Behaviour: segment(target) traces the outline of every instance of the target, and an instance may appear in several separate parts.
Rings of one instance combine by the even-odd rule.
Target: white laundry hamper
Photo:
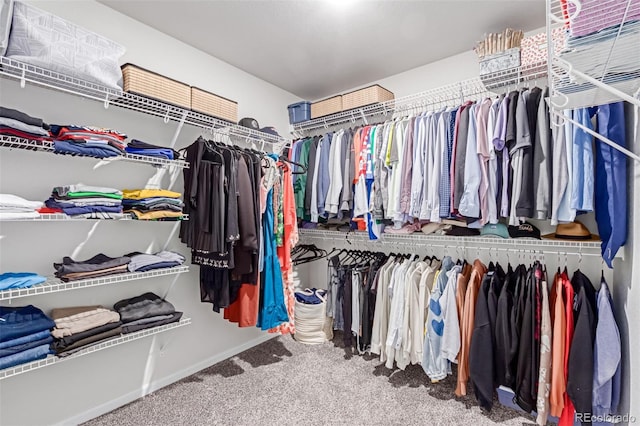
[[[299,342],[306,344],[320,344],[324,343],[329,339],[325,332],[326,310],[326,299],[324,294],[318,290],[305,289],[303,290],[296,290],[296,293],[303,293],[310,296],[315,294],[322,302],[318,304],[308,304],[299,302],[296,297],[294,316],[295,320],[295,331],[294,338]]]

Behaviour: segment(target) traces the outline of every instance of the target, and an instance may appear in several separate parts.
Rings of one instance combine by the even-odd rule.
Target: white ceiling
[[[296,95],[304,99],[315,100],[469,50],[485,33],[501,31],[507,27],[528,31],[545,26],[545,0],[460,1],[454,0],[430,1],[376,1],[354,0],[286,1],[252,1],[132,0],[99,0],[104,4]]]

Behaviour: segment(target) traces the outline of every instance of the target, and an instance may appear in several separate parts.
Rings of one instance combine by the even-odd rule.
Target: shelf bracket
[[[363,120],[364,124],[367,125],[368,125],[368,122],[365,114],[364,113],[363,109],[361,109],[363,108],[359,109],[359,111]]]
[[[26,86],[26,70],[23,68],[22,70],[20,82],[20,86],[23,90]]]
[[[105,110],[107,110],[109,108],[110,102],[109,98],[109,94],[108,93],[105,95],[105,99],[103,105]]]
[[[170,108],[168,105],[167,108],[166,113],[163,119],[163,121],[166,125],[169,121],[170,117],[169,116]]]
[[[182,115],[175,132],[170,144],[170,148],[174,148],[180,133],[184,125],[186,119],[188,115],[188,111],[185,110]],[[168,114],[167,117],[165,118],[168,118]]]

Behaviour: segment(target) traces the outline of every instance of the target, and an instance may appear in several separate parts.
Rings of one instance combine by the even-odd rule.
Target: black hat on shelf
[[[241,126],[249,128],[258,131],[260,131],[260,127],[257,121],[253,118],[243,118],[237,123]]]

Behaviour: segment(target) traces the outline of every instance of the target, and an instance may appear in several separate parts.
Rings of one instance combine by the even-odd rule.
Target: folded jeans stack
[[[125,217],[122,211],[122,192],[116,189],[111,188],[90,186],[79,183],[73,185],[54,187],[50,198],[44,204],[51,209],[56,209],[70,216],[87,218],[92,219],[121,219]]]
[[[50,330],[55,326],[54,321],[36,307],[31,305],[23,307],[0,307],[0,369],[3,369],[45,358],[51,353],[50,345],[53,340]]]
[[[111,258],[101,253],[85,261],[75,261],[69,257],[64,257],[62,263],[53,263],[56,270],[55,276],[66,282],[93,278],[115,274],[127,272],[127,266],[131,259],[126,256]]]
[[[40,216],[38,209],[43,207],[43,203],[38,201],[30,201],[12,194],[0,194],[0,220],[15,219],[27,219],[36,218]]]
[[[153,254],[149,254],[136,252],[125,255],[131,259],[127,269],[131,272],[144,272],[156,269],[169,268],[175,267],[183,264],[185,260],[185,257],[178,253],[169,251],[163,251]]]
[[[39,118],[32,117],[20,111],[8,108],[0,107],[0,135],[20,137],[42,142],[51,140],[51,135],[49,131],[50,127]]]
[[[125,149],[126,153],[165,159],[172,160],[179,158],[179,154],[172,149],[160,146],[147,143],[139,140],[133,139],[131,142],[130,141]]]
[[[169,302],[161,298],[155,294],[150,292],[133,298],[121,300],[114,305],[114,309],[119,313],[122,323],[122,333],[124,334],[168,324],[179,321],[182,316],[183,312],[176,312],[174,306]]]
[[[51,346],[57,355],[61,357],[70,355],[87,347],[122,334],[121,323],[119,314],[113,310],[107,309],[99,305],[83,306],[53,309],[51,315],[55,323],[55,327],[51,334],[56,338]]]
[[[9,272],[0,274],[0,291],[5,290],[23,288],[28,288],[42,283],[46,281],[46,278],[35,273],[25,272],[11,273],[13,272]]]
[[[86,126],[66,125],[51,125],[51,132],[54,137],[54,153],[87,156],[99,158],[104,158],[124,155],[126,146],[125,141],[127,135],[116,130]]]
[[[183,215],[182,210],[185,204],[180,200],[181,194],[177,192],[160,189],[146,189],[128,190],[126,188],[123,192],[123,201],[124,211],[133,215],[135,219],[146,220],[181,220]]]

